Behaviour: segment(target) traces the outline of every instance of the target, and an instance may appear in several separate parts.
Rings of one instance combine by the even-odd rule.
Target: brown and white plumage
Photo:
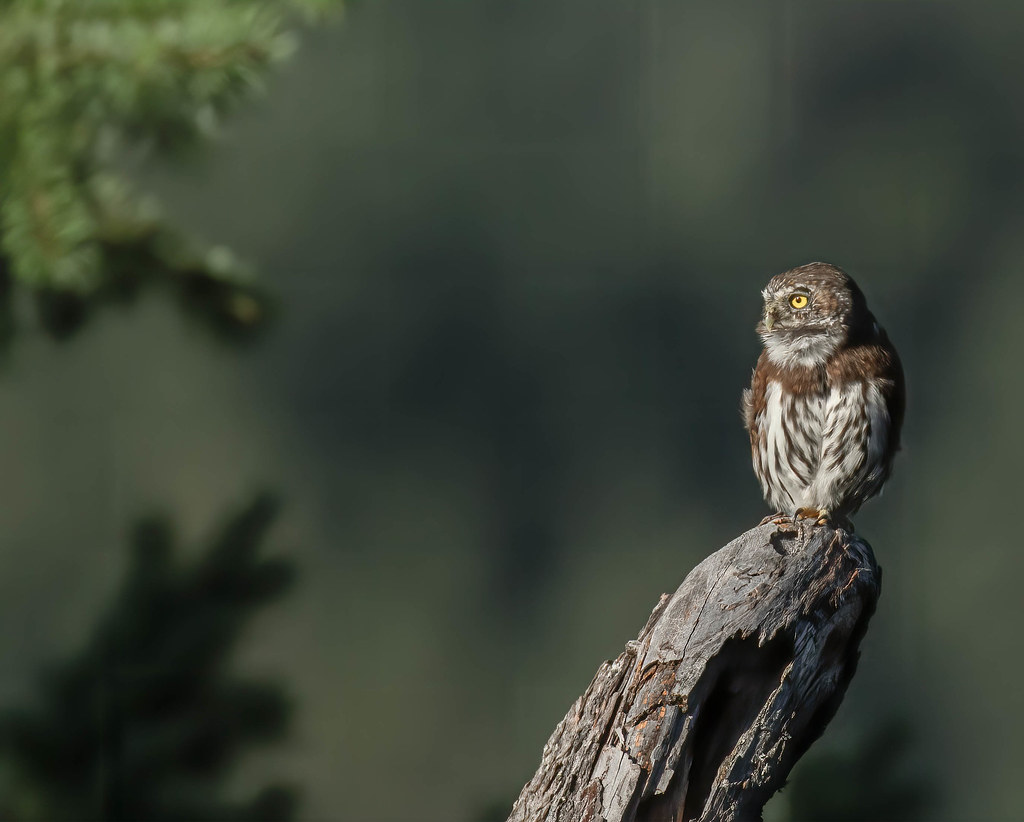
[[[744,392],[744,419],[750,435],[753,465],[767,501],[780,512],[793,513],[801,509],[809,516],[851,516],[868,499],[878,493],[891,472],[893,457],[898,450],[904,405],[904,382],[899,356],[868,308],[862,292],[846,273],[834,266],[818,261],[775,276],[764,290],[764,312],[757,328],[765,346],[754,371],[751,388]]]

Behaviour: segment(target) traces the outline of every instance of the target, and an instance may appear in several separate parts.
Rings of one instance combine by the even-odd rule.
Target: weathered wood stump
[[[855,671],[859,644],[879,596],[881,574],[869,545],[854,534],[829,524],[763,525],[750,530],[699,564],[671,597],[664,594],[641,633],[615,660],[602,664],[586,692],[573,705],[546,743],[539,769],[516,801],[508,822],[654,822],[686,820],[759,820],[764,803],[783,785],[793,765],[830,722]]]

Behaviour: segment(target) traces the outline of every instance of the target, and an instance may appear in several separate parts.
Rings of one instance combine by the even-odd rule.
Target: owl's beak
[[[765,306],[763,317],[763,324],[766,331],[771,332],[776,320],[775,305],[770,303]]]

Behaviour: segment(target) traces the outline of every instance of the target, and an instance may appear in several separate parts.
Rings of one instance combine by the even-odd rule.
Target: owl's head
[[[772,361],[783,367],[812,367],[824,364],[849,338],[851,332],[870,318],[863,295],[852,279],[838,267],[823,262],[814,262],[785,272],[774,277],[763,291],[764,309],[757,330]]]

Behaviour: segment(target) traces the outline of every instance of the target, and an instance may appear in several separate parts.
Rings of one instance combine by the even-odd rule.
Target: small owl
[[[750,436],[753,466],[767,501],[778,511],[798,517],[845,518],[855,513],[866,500],[878,493],[890,474],[894,455],[898,449],[904,408],[904,378],[898,354],[868,308],[861,290],[845,272],[830,264],[814,262],[775,276],[763,291],[764,311],[757,330],[765,345],[743,399],[744,420]]]

